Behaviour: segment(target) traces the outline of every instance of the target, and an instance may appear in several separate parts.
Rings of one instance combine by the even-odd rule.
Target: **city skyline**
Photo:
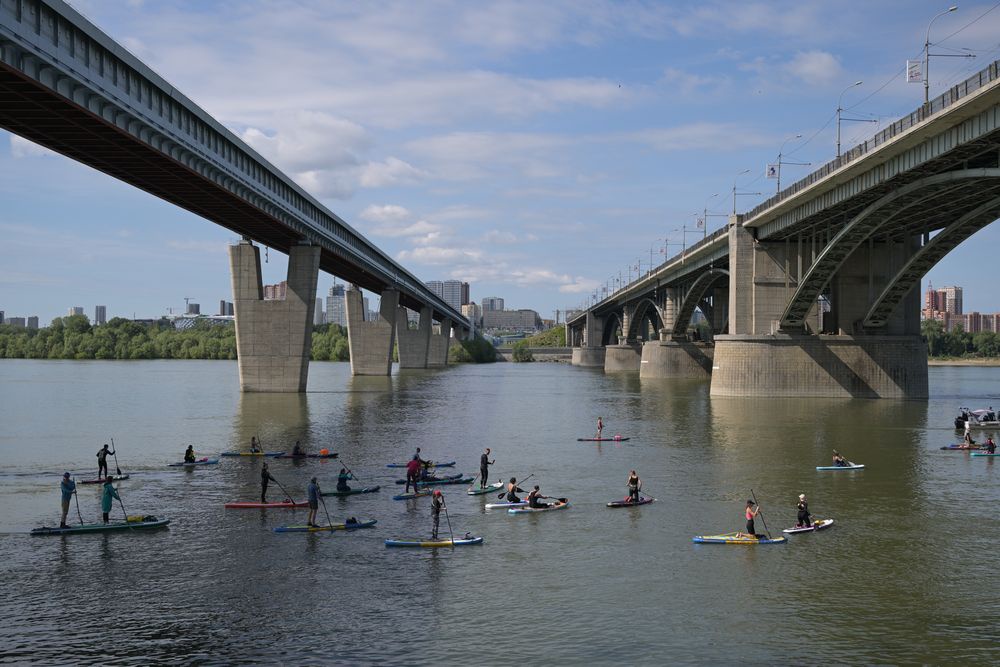
[[[546,316],[576,306],[620,271],[660,261],[664,245],[672,255],[701,236],[696,213],[708,209],[708,232],[724,223],[735,177],[740,190],[763,193],[739,198],[739,210],[750,208],[775,186],[763,171],[784,150],[783,184],[790,184],[834,155],[836,97],[856,80],[865,83],[843,96],[845,111],[878,123],[844,123],[843,144],[847,147],[920,105],[923,90],[902,78],[903,62],[920,54],[928,20],[941,9],[936,3],[895,2],[843,7],[786,3],[731,5],[709,2],[634,6],[573,4],[405,7],[386,13],[373,6],[303,3],[287,10],[302,19],[296,35],[275,27],[275,7],[254,1],[233,6],[112,1],[76,3],[89,17],[421,279],[457,279]],[[183,308],[184,295],[204,305],[231,295],[226,247],[234,234],[132,188],[10,135],[0,132],[0,172],[6,196],[0,223],[9,252],[0,281],[0,308],[50,321],[75,303],[108,303],[108,315],[148,317]],[[997,56],[994,45],[1000,14],[986,5],[965,5],[936,21],[931,39],[943,49],[971,48],[980,58],[933,60],[930,91],[935,95]],[[972,310],[993,311],[985,272],[1000,236],[995,224],[975,234],[931,271],[923,283],[966,285]],[[287,260],[274,250],[262,254],[265,281],[283,280]],[[255,94],[231,83],[250,77],[259,82]],[[287,55],[280,68],[267,55],[274,49]]]

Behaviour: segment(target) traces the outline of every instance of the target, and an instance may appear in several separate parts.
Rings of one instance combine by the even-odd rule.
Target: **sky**
[[[578,305],[613,279],[672,255],[702,236],[695,215],[708,207],[708,232],[724,225],[736,182],[739,211],[748,210],[775,191],[776,184],[762,175],[781,150],[784,161],[812,164],[782,166],[785,186],[835,156],[837,98],[843,94],[844,117],[867,119],[842,123],[844,150],[921,105],[923,86],[904,82],[904,61],[920,57],[928,22],[948,4],[909,0],[862,3],[801,2],[607,2],[600,0],[383,2],[74,0],[73,6],[422,280],[469,281],[473,301],[500,295],[508,308],[532,308],[547,318]],[[43,324],[79,305],[92,318],[95,304],[105,304],[110,316],[153,317],[183,309],[186,297],[214,314],[221,299],[232,300],[226,245],[236,240],[233,233],[90,169],[0,130],[0,308],[9,316],[38,315]],[[931,53],[975,53],[977,58],[932,57],[930,74],[932,96],[1000,58],[1000,6],[989,2],[963,5],[933,22]],[[1000,311],[992,276],[1000,227],[991,224],[942,260],[923,281],[965,287],[965,310]],[[264,282],[284,279],[286,256],[269,250]],[[318,293],[325,295],[335,277],[321,273]]]

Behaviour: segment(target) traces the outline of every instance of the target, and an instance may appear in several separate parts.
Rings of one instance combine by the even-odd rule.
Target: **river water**
[[[1000,463],[938,448],[957,439],[951,425],[957,407],[994,405],[1000,369],[931,367],[929,401],[713,399],[705,382],[640,380],[636,374],[608,375],[563,364],[467,365],[382,378],[350,378],[347,363],[313,363],[307,395],[241,395],[235,362],[0,361],[0,649],[0,662],[139,664],[451,664],[524,662],[539,664],[804,664],[867,663],[996,664],[1000,657],[996,584]],[[309,448],[337,451],[365,484],[382,484],[382,492],[326,501],[332,518],[377,518],[376,528],[352,533],[276,534],[272,527],[304,520],[303,510],[224,510],[223,502],[258,497],[260,460],[226,459],[218,466],[185,472],[165,467],[191,443],[202,456],[244,446],[254,434],[271,448],[288,449],[297,438]],[[482,508],[497,496],[468,497],[462,487],[444,487],[454,533],[484,535],[485,545],[451,550],[386,550],[383,539],[429,536],[428,500],[393,501],[395,473],[384,464],[407,459],[418,445],[429,458],[460,461],[456,470],[475,474],[482,447],[494,449],[493,478],[533,474],[545,494],[571,498],[567,511],[515,516]],[[65,469],[83,478],[96,474],[95,452],[113,436],[121,468],[133,476],[118,485],[128,513],[170,517],[170,529],[148,533],[31,537],[24,531],[59,522],[59,477]],[[792,536],[785,546],[693,545],[693,535],[740,530],[752,488],[772,534],[794,523],[797,495],[807,493],[813,514],[837,521],[827,532]],[[271,472],[295,496],[314,474],[330,489],[340,462],[275,460]],[[640,508],[608,509],[604,504],[625,494],[625,478],[634,467],[657,502]],[[835,448],[868,467],[860,472],[820,473]],[[629,442],[598,445],[575,440],[592,435],[597,416]],[[85,521],[99,520],[99,489],[81,486],[79,498]]]

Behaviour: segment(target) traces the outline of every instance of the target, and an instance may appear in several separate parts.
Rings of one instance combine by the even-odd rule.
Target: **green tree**
[[[513,346],[512,357],[513,362],[533,362],[534,359],[527,340],[520,340]]]

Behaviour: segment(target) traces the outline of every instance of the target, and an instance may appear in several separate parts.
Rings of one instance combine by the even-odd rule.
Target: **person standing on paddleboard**
[[[415,457],[407,463],[406,470],[406,485],[403,493],[409,493],[411,483],[415,492],[418,491],[417,481],[422,467],[418,458]]]
[[[270,481],[277,481],[269,472],[267,463],[262,461],[261,480],[261,502],[262,504],[267,502],[266,497],[268,486]]]
[[[432,539],[437,541],[438,537],[440,512],[445,507],[445,503],[443,493],[439,490],[434,490],[431,505],[433,523],[432,534]]]
[[[307,520],[308,527],[318,527],[316,523],[316,517],[318,509],[320,496],[320,489],[317,482],[317,478],[313,477],[307,487],[307,497],[309,509]]]
[[[109,446],[106,442],[101,450],[98,451],[97,456],[99,466],[98,479],[102,479],[108,476],[107,457],[109,454],[114,455],[116,451],[110,450],[109,452]]]
[[[745,509],[746,527],[746,532],[744,533],[738,534],[738,537],[745,537],[757,539],[757,536],[755,530],[754,520],[760,510],[760,506],[755,504],[753,500],[747,500]]]
[[[632,470],[629,475],[627,482],[627,487],[629,494],[629,500],[634,503],[638,503],[640,499],[640,491],[642,483],[635,470]]]
[[[489,456],[491,452],[490,448],[486,448],[484,453],[481,455],[480,464],[480,488],[483,489],[487,487],[488,473],[488,466],[494,464],[496,460],[490,461]]]
[[[72,497],[76,489],[76,483],[72,480],[69,472],[65,472],[60,484],[61,494],[61,505],[62,513],[61,517],[60,528],[67,528],[66,521]]]
[[[811,516],[808,510],[808,505],[805,494],[800,494],[798,498],[797,509],[797,520],[796,527],[807,527],[811,525]]]
[[[109,516],[113,503],[113,499],[120,499],[120,497],[113,485],[113,480],[106,478],[103,487],[101,507],[103,516],[103,524],[109,524]]]
[[[597,428],[596,439],[601,439],[604,426],[603,421],[600,415],[597,420]]]
[[[519,488],[515,477],[511,477],[507,486],[507,491],[506,498],[507,502],[516,503],[521,502],[520,498],[515,494],[519,492],[524,492],[524,490]]]
[[[348,480],[354,479],[353,475],[346,470],[346,468],[341,468],[338,477],[336,488],[337,491],[346,492],[351,490],[347,483]]]
[[[184,462],[188,463],[192,463],[196,461],[194,450],[192,445],[189,445],[186,450],[183,458]]]

